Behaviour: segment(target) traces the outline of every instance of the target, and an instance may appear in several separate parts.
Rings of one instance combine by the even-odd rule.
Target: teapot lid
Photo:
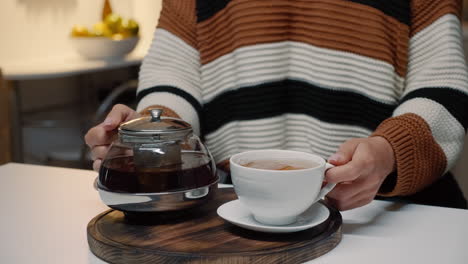
[[[129,142],[142,143],[158,141],[173,140],[182,139],[193,132],[190,124],[180,119],[165,117],[161,117],[163,109],[156,108],[154,109],[150,109],[151,116],[144,116],[121,124],[119,128],[119,136],[123,142]]]

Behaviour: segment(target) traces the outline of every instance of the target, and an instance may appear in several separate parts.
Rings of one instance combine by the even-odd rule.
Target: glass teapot
[[[208,150],[202,143],[198,136],[194,135],[192,128],[187,122],[176,118],[162,117],[163,109],[150,109],[151,116],[146,116],[121,124],[118,131],[118,137],[112,144],[101,166],[96,186],[104,203],[115,209],[126,211],[164,211],[181,209],[193,206],[207,199],[217,186],[218,178],[214,161]]]

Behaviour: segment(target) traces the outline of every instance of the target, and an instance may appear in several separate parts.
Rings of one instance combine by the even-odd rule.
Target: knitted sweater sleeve
[[[462,149],[464,137],[468,121],[468,75],[462,46],[461,13],[461,0],[412,0],[411,7],[412,14],[411,33],[409,47],[408,69],[405,88],[398,106],[393,113],[392,117],[382,122],[373,135],[385,137],[392,146],[396,155],[397,169],[396,183],[391,191],[380,195],[392,196],[397,195],[410,195],[433,183],[453,166]]]
[[[201,111],[200,66],[200,58],[196,43],[196,19],[195,0],[164,0],[158,24],[154,34],[153,41],[149,50],[143,61],[140,71],[137,95],[138,103],[137,110],[140,111],[152,105],[158,105],[171,110],[178,116],[191,124],[196,134],[200,134],[200,124],[199,115]]]

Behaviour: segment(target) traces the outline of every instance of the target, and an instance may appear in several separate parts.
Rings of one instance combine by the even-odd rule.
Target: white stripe
[[[221,93],[246,86],[288,79],[304,81],[314,85],[333,90],[350,91],[361,94],[380,102],[392,104],[397,101],[403,88],[403,79],[396,74],[393,66],[385,62],[351,53],[316,47],[305,43],[289,41],[255,45],[240,48],[228,54],[224,55],[201,67],[201,77],[203,85],[203,102],[209,101]]]
[[[212,141],[219,141],[228,140],[232,137],[239,137],[238,142],[247,142],[251,143],[265,141],[271,141],[275,137],[287,137],[291,136],[309,134],[317,138],[325,144],[332,142],[343,142],[343,135],[364,137],[369,135],[370,131],[356,126],[343,126],[342,128],[335,124],[328,124],[313,118],[308,119],[306,115],[293,114],[278,117],[262,119],[251,121],[245,121],[233,122],[223,126],[214,132],[205,137]],[[288,116],[289,120],[281,120]],[[235,135],[231,133],[234,129],[236,131]],[[265,120],[271,121],[267,124]]]
[[[180,117],[182,119],[192,125],[193,130],[196,135],[200,135],[200,127],[199,118],[193,106],[189,103],[183,98],[171,93],[165,92],[156,92],[147,95],[140,100],[136,111],[140,111],[149,106],[156,105],[161,105],[167,107],[172,110],[176,112]]]
[[[334,153],[343,142],[351,138],[358,137],[366,137],[370,135],[372,131],[361,127],[356,126],[332,124],[321,121],[315,118],[300,114],[284,114],[286,115],[276,117],[245,121],[234,121],[227,124],[206,136],[206,143],[216,160],[221,161],[238,152],[256,149],[275,148],[300,150],[318,154],[325,158]]]
[[[141,67],[139,79],[139,92],[151,87],[165,85],[176,87],[190,94],[201,103],[200,70],[200,60],[198,51],[170,32],[166,30],[157,28],[155,32],[153,41],[148,53],[144,59]],[[160,104],[166,106],[166,102],[156,101],[152,104]]]
[[[468,93],[468,74],[463,49],[462,39],[463,39],[460,21],[454,14],[448,14],[441,17],[430,25],[413,36],[410,41],[409,60],[407,79],[407,85],[405,94],[418,89],[426,87],[448,87]]]
[[[430,127],[433,137],[442,149],[447,159],[447,165],[445,172],[452,168],[456,161],[463,147],[464,135],[465,134],[464,129],[460,123],[448,112],[444,106],[432,100],[424,98],[415,98],[405,102],[396,109],[393,116],[401,115],[407,113],[413,113],[418,115],[424,119]]]

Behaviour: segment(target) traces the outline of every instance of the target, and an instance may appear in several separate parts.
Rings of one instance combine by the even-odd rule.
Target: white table
[[[101,203],[97,192],[91,187],[97,173],[90,171],[28,165],[11,163],[0,167],[0,263],[104,263],[93,255],[88,248],[86,234],[87,223],[96,215],[108,208]],[[390,263],[431,263],[468,264],[468,210],[464,210],[416,205],[404,205],[381,201],[375,201],[361,208],[342,213],[344,221],[343,228],[343,239],[337,247],[325,255],[309,262],[322,264],[341,263]]]

